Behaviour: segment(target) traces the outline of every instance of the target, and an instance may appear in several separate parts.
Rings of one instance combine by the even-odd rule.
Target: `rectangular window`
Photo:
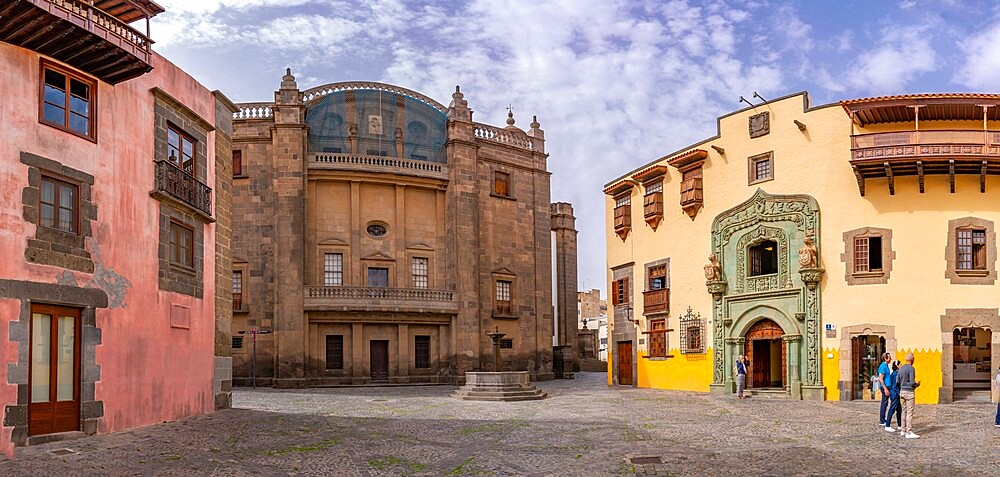
[[[242,150],[232,150],[232,177],[238,177],[243,175],[242,160]]]
[[[429,260],[428,258],[414,257],[412,264],[413,288],[428,288],[429,283],[428,264]]]
[[[167,133],[167,157],[170,162],[187,173],[193,176],[195,175],[196,143],[190,136],[172,124],[168,124]]]
[[[340,253],[324,253],[324,286],[343,286],[343,255]]]
[[[612,282],[611,292],[612,304],[617,305],[626,304],[630,303],[629,292],[628,277]]]
[[[242,270],[234,270],[232,273],[232,284],[233,302],[232,306],[233,310],[243,310],[243,274]]]
[[[658,182],[651,184],[645,188],[646,192],[646,194],[649,194],[657,192],[662,192],[663,188],[663,184],[662,181],[658,181]]]
[[[504,172],[494,171],[494,193],[499,196],[510,197],[510,186],[509,182],[510,178],[509,174]]]
[[[512,307],[511,292],[512,282],[504,280],[496,280],[496,313],[503,315],[508,315],[512,314]]]
[[[986,229],[964,228],[956,229],[957,235],[957,261],[956,265],[958,270],[986,270]]]
[[[695,352],[701,352],[702,348],[702,342],[701,331],[702,331],[700,326],[693,326],[687,329],[687,350]]]
[[[343,335],[326,335],[326,369],[331,370],[344,368],[344,364]]]
[[[499,342],[499,347],[502,349],[512,349],[513,347],[513,340],[511,339],[500,339]]]
[[[748,158],[748,183],[752,184],[773,179],[772,152],[755,155]]]
[[[649,348],[648,357],[666,357],[667,354],[666,349],[666,320],[662,319],[650,320],[649,343]]]
[[[243,348],[243,336],[232,336],[232,348],[235,349],[239,349]]]
[[[882,272],[882,238],[877,236],[872,237],[855,237],[854,260],[854,271],[857,273],[872,272]]]
[[[176,222],[171,222],[170,229],[170,259],[173,263],[193,268],[194,266],[194,242],[193,238],[194,234],[193,229]]]
[[[658,290],[666,288],[666,264],[654,266],[649,268],[649,290]]]
[[[631,195],[623,195],[616,198],[616,208],[619,207],[625,206],[630,204]]]
[[[414,344],[415,368],[430,368],[430,342],[431,344],[430,336],[418,335],[414,337]]]
[[[76,234],[78,230],[79,202],[78,186],[46,176],[42,176],[39,204],[39,224],[45,227],[52,228]]]
[[[40,122],[92,140],[96,140],[95,115],[96,84],[93,80],[74,74],[67,70],[42,62],[42,79],[40,105]]]
[[[388,287],[389,268],[368,268],[368,287]]]

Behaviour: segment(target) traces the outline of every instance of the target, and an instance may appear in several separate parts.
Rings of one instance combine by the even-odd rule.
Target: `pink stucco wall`
[[[19,161],[20,150],[43,156],[94,176],[93,198],[98,210],[88,248],[96,262],[129,280],[124,307],[100,309],[95,312],[103,343],[96,348],[96,361],[102,372],[95,391],[96,400],[103,401],[104,417],[97,430],[111,432],[214,410],[213,383],[215,224],[204,225],[204,299],[158,290],[158,240],[159,202],[149,196],[154,184],[154,99],[150,89],[157,86],[214,125],[214,96],[205,87],[157,54],[152,73],[113,86],[99,82],[97,97],[97,144],[39,123],[39,56],[32,51],[0,43],[0,132],[0,256],[0,278],[53,283],[65,269],[26,263],[24,256],[26,237],[34,236],[35,225],[22,220],[21,189],[27,186],[28,167]],[[16,403],[16,387],[7,383],[7,364],[17,361],[17,344],[8,340],[8,322],[18,319],[19,301],[0,299],[0,406]],[[171,328],[170,308],[174,304],[190,307],[190,329]],[[214,186],[214,133],[208,133],[207,185]],[[0,429],[0,449],[10,454],[10,428]],[[86,284],[92,275],[73,272],[77,283]]]

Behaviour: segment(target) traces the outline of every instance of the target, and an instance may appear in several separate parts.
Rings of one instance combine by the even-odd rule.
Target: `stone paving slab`
[[[461,401],[449,397],[455,386],[312,389],[306,390],[234,389],[234,409],[129,431],[17,449],[14,460],[0,460],[0,476],[80,476],[103,475],[180,476],[386,476],[409,475],[457,476],[750,475],[870,475],[872,452],[880,451],[884,475],[1000,475],[1000,429],[992,426],[995,404],[917,405],[915,429],[923,437],[911,441],[883,431],[877,424],[877,405],[871,402],[807,402],[773,399],[734,400],[695,393],[608,387],[604,373],[579,373],[575,380],[536,383],[550,396],[547,400],[508,403]]]

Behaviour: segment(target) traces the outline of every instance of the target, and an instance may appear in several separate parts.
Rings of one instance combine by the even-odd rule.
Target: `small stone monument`
[[[514,401],[539,400],[547,397],[547,393],[540,391],[530,383],[530,377],[528,371],[501,371],[502,363],[500,351],[500,340],[505,334],[500,332],[497,325],[493,331],[486,333],[494,342],[495,372],[465,372],[466,384],[453,393],[452,397],[464,400],[489,401]]]

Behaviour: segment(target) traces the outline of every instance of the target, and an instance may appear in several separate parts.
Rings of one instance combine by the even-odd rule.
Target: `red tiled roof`
[[[1000,94],[968,93],[929,93],[873,97],[840,101],[846,113],[863,126],[867,124],[916,121],[915,107],[920,107],[919,120],[983,120],[983,105],[989,105],[987,119],[1000,121]]]

